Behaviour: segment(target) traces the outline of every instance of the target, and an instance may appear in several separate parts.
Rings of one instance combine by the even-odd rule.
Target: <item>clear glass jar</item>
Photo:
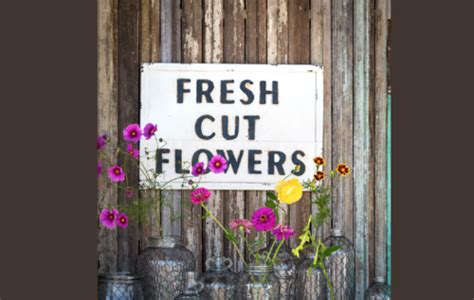
[[[297,267],[296,284],[296,299],[301,300],[326,300],[328,291],[327,290],[327,284],[323,272],[320,268],[313,268],[312,265],[315,256],[314,251],[304,253],[304,258]]]
[[[276,300],[280,299],[279,292],[279,282],[273,273],[273,268],[266,265],[248,265],[244,270],[240,278],[238,292],[240,300]]]
[[[204,300],[211,299],[203,290],[204,286],[202,282],[198,281],[197,278],[198,277],[196,272],[186,272],[182,274],[186,285],[186,287],[183,293],[174,298],[174,300]]]
[[[373,283],[370,288],[366,290],[365,295],[365,299],[368,300],[390,300],[391,298],[391,290],[389,286],[385,283],[385,281],[383,277],[376,277]]]
[[[352,243],[347,238],[343,236],[341,230],[333,230],[331,236],[324,241],[325,246],[330,247],[337,244],[340,248],[331,254],[327,259],[327,270],[329,279],[333,287],[334,295],[335,299],[351,300],[355,299],[355,252]],[[330,299],[329,293],[327,298]]]
[[[141,277],[135,276],[128,272],[112,272],[114,273],[100,274],[98,276],[98,300],[143,300],[143,294],[141,282]]]
[[[206,271],[198,278],[203,282],[205,291],[209,298],[210,299],[216,299],[220,300],[235,299],[236,295],[236,288],[238,284],[238,279],[237,274],[233,273],[230,268],[231,268],[233,264],[231,259],[220,256],[208,258],[205,263]]]
[[[183,273],[192,271],[196,271],[196,263],[193,254],[187,249],[183,245],[180,237],[174,236],[166,236],[162,238],[153,237],[149,238],[149,247],[144,250],[137,258],[137,271],[139,275],[143,276],[143,288],[145,299],[172,299],[183,292],[185,288],[185,283]]]

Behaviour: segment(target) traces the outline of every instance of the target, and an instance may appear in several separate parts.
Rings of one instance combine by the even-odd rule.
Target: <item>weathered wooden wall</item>
[[[356,255],[357,299],[361,299],[365,289],[375,275],[386,276],[387,264],[386,214],[387,180],[386,162],[387,84],[387,24],[388,0],[154,0],[128,1],[99,0],[98,71],[99,84],[98,99],[98,133],[107,133],[113,146],[122,145],[120,130],[128,123],[138,120],[140,62],[297,64],[321,64],[324,68],[324,154],[331,168],[339,162],[346,162],[353,168],[351,176],[338,185],[333,202],[332,226],[342,229],[344,234],[355,243]],[[213,222],[201,220],[201,208],[181,205],[181,201],[189,201],[188,192],[172,191],[166,195],[174,200],[160,211],[164,233],[182,235],[190,249],[195,253],[200,271],[206,258],[218,254],[236,259],[236,255]],[[134,269],[136,255],[147,246],[146,237],[156,234],[156,221],[150,213],[151,224],[139,224],[132,222],[127,230],[115,231],[99,228],[98,245],[99,271]],[[215,191],[210,201],[213,212],[226,224],[233,218],[247,217],[254,208],[263,206],[266,193],[259,191]],[[296,230],[301,230],[308,215],[317,211],[310,203],[311,195],[306,192],[302,200],[288,209],[288,221]],[[99,182],[99,208],[124,201],[122,193],[102,179]],[[137,170],[135,165],[127,174],[132,181],[137,183]],[[331,223],[320,230],[319,235],[328,236]],[[181,212],[181,219],[170,219],[176,212]]]

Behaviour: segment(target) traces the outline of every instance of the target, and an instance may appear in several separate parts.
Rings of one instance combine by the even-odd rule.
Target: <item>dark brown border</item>
[[[96,1],[0,1],[0,52],[1,94],[0,122],[3,134],[0,150],[1,193],[0,200],[0,300],[25,299],[96,299],[96,272],[97,268],[96,249],[96,177],[96,151],[94,145],[96,133]]]
[[[474,169],[473,158],[473,98],[474,42],[472,37],[474,1],[405,1],[393,0],[392,5],[392,104],[393,132],[392,189],[393,193],[392,208],[392,282],[393,300],[416,299],[473,299],[474,240],[473,236],[474,220],[473,173],[463,171]]]

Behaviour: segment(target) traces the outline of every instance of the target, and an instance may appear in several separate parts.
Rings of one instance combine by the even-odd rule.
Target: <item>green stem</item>
[[[267,264],[268,260],[273,249],[276,243],[276,239],[275,239],[272,244],[265,260],[265,265]]]
[[[277,255],[285,240],[286,239],[282,239],[278,246],[272,259],[272,263],[274,262]]]
[[[320,244],[320,239],[318,239],[318,243],[316,249],[315,254],[312,265],[315,267],[316,265],[317,267],[317,262],[319,254]]]
[[[331,299],[334,300],[334,294],[332,285],[327,274],[326,268],[325,268],[324,264],[321,264],[321,268],[323,272],[323,276],[324,275],[328,285],[330,292]]]

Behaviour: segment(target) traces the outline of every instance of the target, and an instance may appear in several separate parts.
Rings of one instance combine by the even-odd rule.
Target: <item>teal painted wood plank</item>
[[[389,93],[387,103],[387,283],[391,286],[391,223],[391,163],[391,105],[392,97]]]

